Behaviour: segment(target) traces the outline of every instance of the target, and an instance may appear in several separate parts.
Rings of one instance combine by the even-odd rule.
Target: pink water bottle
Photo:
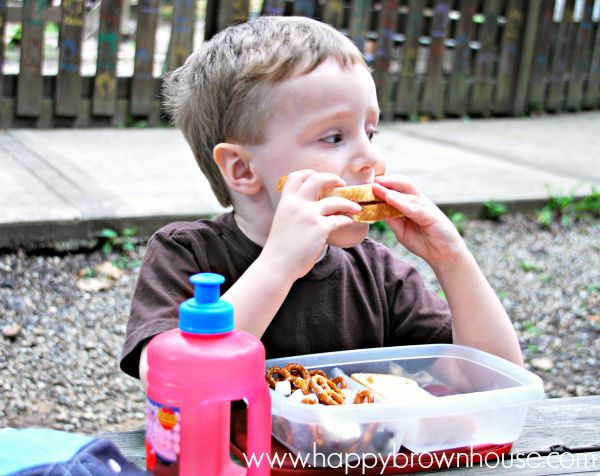
[[[220,298],[220,285],[225,281],[221,275],[202,272],[189,278],[195,287],[195,297],[182,303],[179,310],[179,327],[156,336],[148,345],[148,364],[146,447],[148,469],[156,475],[206,476],[235,475],[269,475],[269,464],[250,464],[247,469],[234,463],[230,457],[230,402],[244,399],[248,406],[247,462],[254,453],[257,461],[270,453],[271,431],[270,398],[268,387],[264,377],[265,363],[265,350],[259,339],[248,333],[234,329],[233,306]]]

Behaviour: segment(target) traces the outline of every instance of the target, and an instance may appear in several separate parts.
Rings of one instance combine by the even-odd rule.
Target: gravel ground
[[[136,268],[111,281],[85,282],[93,289],[86,290],[79,288],[80,270],[93,269],[105,261],[103,254],[98,251],[57,256],[19,253],[0,255],[0,363],[0,418],[5,426],[23,427],[36,425],[72,431],[94,432],[136,429],[143,427],[144,401],[138,382],[121,373],[117,363],[124,335],[130,298],[136,279]],[[541,229],[530,216],[510,215],[496,223],[485,221],[468,221],[464,238],[514,321],[529,369],[542,376],[548,397],[600,394],[600,384],[597,380],[600,348],[600,220],[546,230]],[[432,288],[438,290],[439,286],[427,266],[398,247],[398,255],[418,266]],[[135,248],[132,259],[140,259],[145,249],[140,245]],[[95,291],[94,286],[107,288]]]

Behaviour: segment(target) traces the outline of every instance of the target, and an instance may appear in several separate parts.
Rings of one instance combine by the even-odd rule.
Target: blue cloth
[[[116,446],[111,441],[78,434],[46,429],[16,429],[9,428],[0,430],[0,476],[8,475],[31,476],[43,475],[48,476],[112,476],[116,475],[133,476],[148,474],[124,458]]]

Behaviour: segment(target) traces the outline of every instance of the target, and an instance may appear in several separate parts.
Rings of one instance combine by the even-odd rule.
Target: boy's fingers
[[[361,206],[355,202],[341,197],[328,197],[320,200],[319,203],[321,215],[327,216],[341,214],[346,214],[353,215],[359,213],[361,210]]]
[[[409,219],[420,225],[425,225],[430,223],[433,218],[433,214],[432,203],[425,198],[409,194],[393,191],[389,191],[385,197],[386,202],[398,209]]]
[[[344,186],[345,182],[337,175],[330,173],[313,173],[304,180],[298,191],[303,197],[309,200],[318,200],[322,193],[323,189]]]
[[[285,182],[283,183],[281,193],[283,194],[296,192],[299,189],[309,176],[315,174],[314,170],[307,169],[295,171],[286,176]]]
[[[386,188],[395,190],[399,192],[402,192],[419,196],[423,196],[422,192],[419,189],[408,177],[403,175],[395,174],[396,175],[391,175],[375,176],[375,185],[379,184]]]
[[[331,215],[323,217],[326,221],[328,228],[328,233],[343,227],[348,226],[354,223],[353,219],[349,216],[345,215]]]

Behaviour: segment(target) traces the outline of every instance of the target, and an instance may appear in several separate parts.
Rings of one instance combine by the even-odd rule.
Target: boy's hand
[[[388,219],[384,220],[395,234],[399,242],[411,252],[425,260],[430,266],[435,267],[450,264],[466,252],[466,247],[456,228],[444,214],[433,202],[423,195],[420,191],[407,177],[399,175],[377,176],[373,188],[375,195],[381,198],[402,212],[405,217]]]
[[[311,170],[303,170],[290,173],[283,188],[281,198],[275,213],[269,235],[262,254],[280,270],[295,279],[299,279],[310,271],[323,251],[329,234],[333,231],[353,223],[351,215],[360,212],[360,206],[349,200],[339,197],[319,198],[323,189],[346,185],[337,175],[328,173],[317,173]]]

